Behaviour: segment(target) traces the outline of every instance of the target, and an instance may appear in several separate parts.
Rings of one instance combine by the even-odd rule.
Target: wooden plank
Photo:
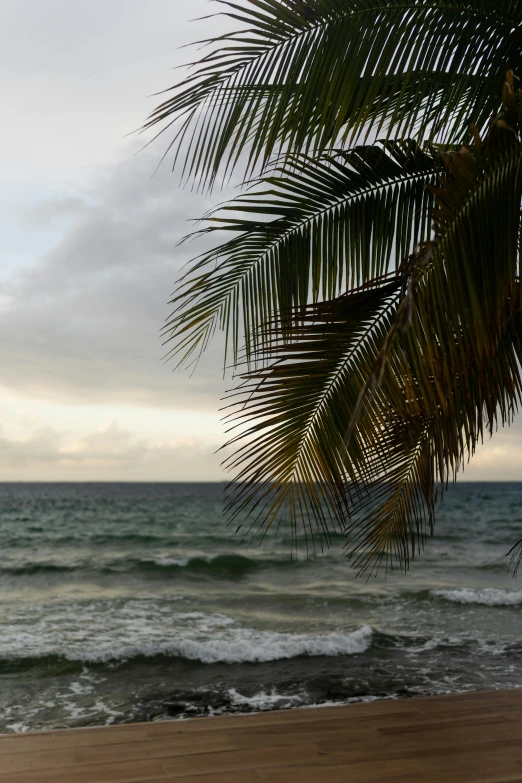
[[[522,690],[433,697],[251,715],[61,731],[0,737],[0,783],[325,783],[473,783],[522,783]]]
[[[490,691],[474,692],[463,694],[456,694],[444,695],[433,697],[421,697],[413,699],[417,710],[428,713],[443,712],[450,709],[454,712],[476,708],[496,706],[500,705],[507,706],[515,705],[522,708],[522,688],[509,691]]]
[[[419,779],[418,775],[401,774],[387,779],[385,783],[522,783],[522,776],[520,771],[505,772],[493,769],[483,770],[477,775],[476,771],[459,769],[448,772],[439,773],[436,769],[432,771],[426,770],[422,773],[422,778]],[[363,783],[380,783],[376,778],[371,779],[366,779]],[[362,783],[345,777],[344,783]],[[194,779],[193,783],[197,783]]]
[[[423,782],[423,775],[426,770],[420,762],[399,760],[395,762],[391,761],[377,762],[371,761],[351,764],[347,767],[346,763],[341,765],[291,766],[271,768],[262,768],[257,770],[260,777],[268,783],[365,783],[370,780],[385,781],[399,773],[403,775],[416,775],[418,783]]]
[[[308,726],[306,732],[295,730],[294,726],[289,727],[290,731],[274,731],[273,727],[270,731],[264,728],[256,732],[251,730],[237,729],[229,732],[229,736],[235,747],[244,749],[271,746],[295,745],[302,744],[304,740],[309,738],[314,744],[325,742],[341,745],[345,748],[352,745],[360,746],[366,744],[374,746],[379,735],[371,728],[364,726],[353,728],[338,728],[337,722],[334,729],[326,728],[320,723]]]
[[[95,745],[88,748],[77,749],[73,751],[74,761],[79,764],[103,763],[128,759],[172,757],[206,753],[227,750],[232,750],[236,747],[226,734],[213,732],[209,735],[184,736],[173,738],[169,737],[141,742],[116,744],[100,746]]]
[[[143,781],[143,783],[263,783],[263,779],[255,771],[249,770],[240,770],[238,771],[227,771],[223,773],[215,773],[193,776],[184,776],[172,778],[167,778],[154,781]]]
[[[320,753],[314,744],[298,744],[300,745],[267,747],[242,750],[238,750],[187,756],[172,764],[165,759],[165,772],[170,776],[196,775],[237,770],[257,770],[258,767],[284,765],[291,765],[297,761],[306,763],[323,762],[328,755],[324,752]]]
[[[515,740],[498,741],[484,744],[478,747],[476,743],[464,743],[457,737],[442,743],[433,742],[411,747],[400,742],[389,743],[385,745],[377,744],[373,747],[364,747],[357,750],[332,749],[322,743],[318,746],[320,750],[326,749],[329,757],[333,763],[344,764],[347,769],[351,769],[354,764],[363,763],[370,761],[376,764],[380,762],[418,761],[441,770],[446,768],[450,769],[456,764],[455,760],[464,757],[479,759],[484,758],[489,764],[489,757],[493,755],[508,759],[508,769],[515,769],[519,775],[522,770],[513,759],[513,754],[519,752],[520,744]]]
[[[134,724],[141,726],[148,736],[166,733],[173,731],[184,733],[219,731],[230,728],[254,726],[284,726],[294,723],[311,723],[328,720],[357,721],[361,718],[376,715],[399,714],[403,717],[414,716],[421,717],[413,702],[416,700],[410,700],[387,700],[330,707],[318,707],[283,710],[252,714],[198,718],[182,721],[178,720],[145,724]]]
[[[374,730],[380,734],[387,735],[401,734],[405,732],[418,733],[426,732],[433,728],[442,727],[450,725],[454,727],[479,726],[484,724],[489,725],[506,722],[522,721],[522,710],[517,710],[505,708],[501,711],[497,710],[473,710],[468,712],[460,711],[456,714],[452,713],[429,715],[424,714],[417,720],[395,718],[391,716],[387,718],[382,716],[375,720],[368,719],[364,721],[365,725],[371,725]]]
[[[143,783],[148,779],[166,778],[165,770],[160,760],[134,760],[125,762],[96,765],[77,766],[51,770],[41,770],[30,772],[4,774],[3,769],[0,775],[0,783]]]
[[[144,741],[148,739],[147,735],[142,728],[131,724],[90,729],[67,729],[50,733],[46,732],[0,735],[0,770],[2,754],[21,753],[42,750],[97,746],[101,746],[121,743],[122,741],[130,743]]]
[[[69,750],[51,750],[25,753],[5,754],[1,756],[0,769],[2,773],[10,773],[34,770],[58,769],[64,767],[70,767],[74,765],[73,753]]]

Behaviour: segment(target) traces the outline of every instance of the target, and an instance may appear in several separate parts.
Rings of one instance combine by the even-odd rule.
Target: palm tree
[[[179,282],[166,334],[181,365],[190,363],[206,349],[217,327],[227,334],[227,359],[239,380],[226,409],[235,451],[225,462],[234,473],[228,510],[253,534],[281,524],[294,541],[302,531],[313,550],[340,534],[351,562],[360,570],[408,564],[433,528],[436,502],[486,434],[512,421],[522,394],[522,328],[519,269],[522,183],[522,99],[514,72],[522,58],[522,0],[245,0],[224,3],[234,31],[204,43],[209,48],[184,81],[172,89],[144,126],[172,133],[168,149],[185,183],[207,190],[241,172],[243,187],[236,198],[205,216],[199,233],[225,232],[226,240],[196,258]],[[517,564],[522,548],[515,546],[512,553]]]

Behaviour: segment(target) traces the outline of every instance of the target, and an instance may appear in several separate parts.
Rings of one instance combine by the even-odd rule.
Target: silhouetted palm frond
[[[371,572],[381,565],[406,567],[433,528],[436,501],[487,433],[511,422],[521,400],[522,325],[520,275],[522,182],[522,101],[515,74],[504,71],[522,61],[522,0],[248,0],[224,5],[239,29],[208,43],[209,51],[150,117],[147,128],[171,129],[173,154],[182,164],[183,179],[206,187],[231,173],[240,161],[247,171],[242,193],[204,218],[198,234],[229,237],[197,258],[179,282],[165,336],[180,363],[189,362],[207,347],[217,328],[226,332],[228,357],[240,379],[228,402],[229,445],[236,450],[225,463],[234,474],[228,511],[252,534],[282,523],[295,543],[300,530],[314,551],[339,534],[356,569]],[[515,569],[522,546],[513,549]]]
[[[210,50],[193,65],[193,71],[152,113],[145,128],[169,129],[173,137],[170,143],[175,160],[180,160],[184,178],[212,186],[220,169],[225,177],[244,155],[248,171],[264,165],[283,152],[317,155],[342,143],[385,130],[395,138],[411,136],[415,128],[422,139],[430,129],[436,137],[460,140],[473,120],[482,130],[492,114],[498,112],[503,73],[509,63],[516,65],[522,56],[522,3],[516,0],[292,0],[249,0],[243,3],[222,2],[237,31],[202,43]]]
[[[233,238],[199,257],[178,285],[173,316],[167,325],[167,335],[175,344],[172,350],[184,359],[206,347],[217,326],[224,328],[230,341],[234,362],[244,346],[249,357],[267,337],[266,327],[276,316],[284,331],[292,309],[323,298],[331,298],[348,289],[362,285],[385,274],[390,268],[397,268],[412,247],[429,233],[433,195],[425,186],[436,181],[436,160],[408,140],[357,147],[315,160],[302,156],[292,158],[290,168],[282,170],[278,167],[254,183],[249,191],[208,217],[201,234],[219,231],[233,234]]]
[[[434,238],[424,244],[393,276],[368,284],[366,289],[296,312],[291,337],[281,335],[279,344],[270,341],[264,368],[246,374],[232,419],[246,428],[229,443],[235,444],[244,436],[245,444],[228,463],[238,474],[231,505],[240,511],[262,500],[256,519],[270,525],[283,516],[293,529],[300,525],[310,532],[313,522],[328,535],[331,521],[347,536],[350,555],[357,566],[365,568],[396,559],[404,566],[433,525],[437,482],[442,489],[470,456],[486,431],[511,421],[520,399],[521,334],[519,268],[520,205],[522,197],[522,146],[517,134],[504,118],[494,124],[484,143],[477,137],[474,146],[442,158],[444,168],[434,192]]]

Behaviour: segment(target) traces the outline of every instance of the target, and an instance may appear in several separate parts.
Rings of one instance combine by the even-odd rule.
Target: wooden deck
[[[178,721],[0,736],[0,783],[379,783],[383,781],[399,783],[522,783],[522,689],[369,703],[344,706]]]

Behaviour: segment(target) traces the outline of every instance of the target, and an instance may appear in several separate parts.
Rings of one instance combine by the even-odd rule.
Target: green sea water
[[[277,538],[268,535],[261,548],[245,546],[223,517],[223,484],[0,484],[0,732],[18,731],[238,712],[522,685],[522,582],[511,579],[504,554],[522,535],[522,484],[460,484],[450,490],[438,513],[435,536],[407,574],[382,572],[369,581],[351,572],[339,543],[323,556],[307,559],[304,546],[293,561]]]

